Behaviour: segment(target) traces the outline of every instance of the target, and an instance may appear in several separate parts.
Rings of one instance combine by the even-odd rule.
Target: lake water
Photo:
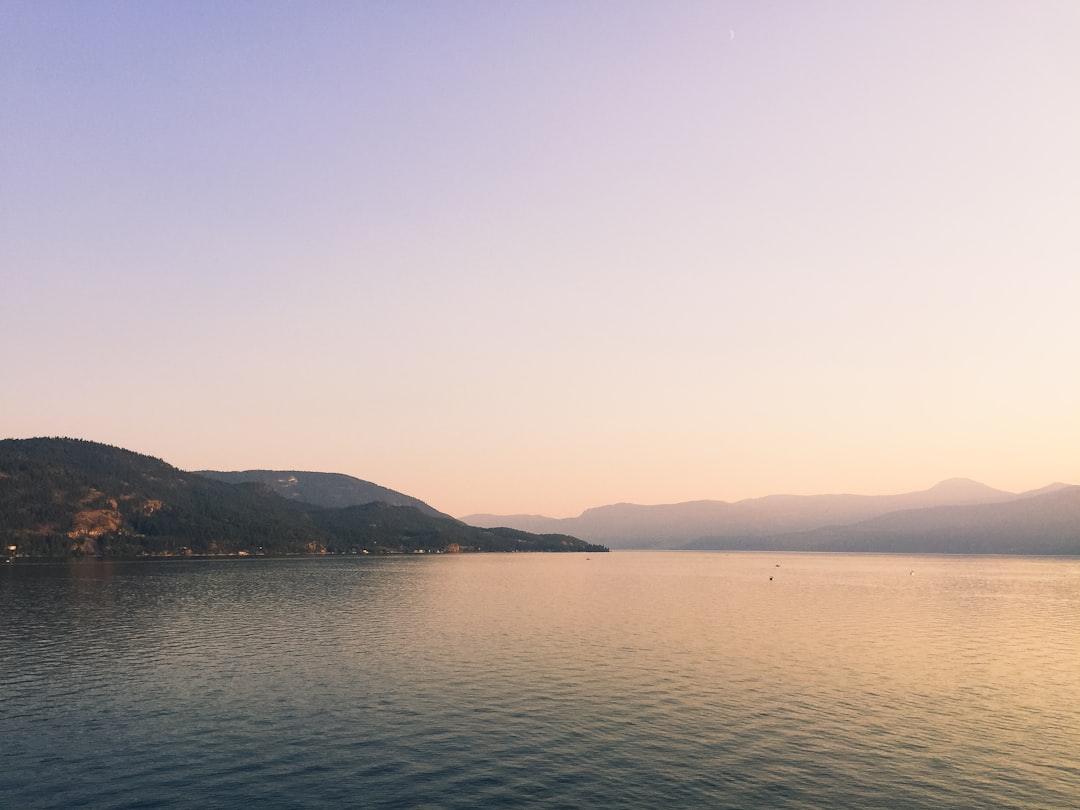
[[[1080,559],[1058,559],[692,552],[610,553],[6,565],[0,571],[0,801],[2,807],[403,807],[1061,808],[1080,806]]]

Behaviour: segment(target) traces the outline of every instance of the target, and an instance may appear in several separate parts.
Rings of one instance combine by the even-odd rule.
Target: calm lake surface
[[[1065,559],[693,552],[616,552],[610,553],[6,565],[0,574],[0,807],[431,807],[1060,808],[1080,806],[1080,560]]]

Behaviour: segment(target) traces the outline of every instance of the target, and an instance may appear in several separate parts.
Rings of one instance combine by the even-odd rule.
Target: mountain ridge
[[[947,505],[895,511],[856,523],[756,538],[717,537],[700,539],[681,547],[688,550],[756,549],[761,550],[904,553],[1015,554],[1080,556],[1080,486],[1064,486],[1045,492],[990,503]]]
[[[725,501],[699,500],[657,505],[615,504],[587,509],[575,518],[547,518],[543,516],[506,516],[479,514],[468,515],[463,519],[476,525],[489,526],[505,525],[532,531],[560,531],[617,548],[686,548],[703,539],[741,541],[748,547],[758,547],[766,538],[859,523],[894,512],[943,506],[973,506],[1021,500],[1066,489],[1072,485],[1056,483],[1034,490],[1011,494],[965,478],[950,478],[923,490],[891,495],[824,494],[808,496],[777,494],[731,502]]]
[[[428,516],[456,520],[452,516],[438,511],[422,500],[368,481],[344,474],[291,470],[251,470],[231,472],[207,470],[196,471],[197,474],[228,483],[259,483],[269,486],[285,498],[328,508],[342,508],[376,502],[381,502],[396,506],[412,506]]]

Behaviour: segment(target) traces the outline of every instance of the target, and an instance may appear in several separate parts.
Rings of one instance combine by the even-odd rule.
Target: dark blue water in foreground
[[[499,555],[2,566],[0,584],[0,807],[221,807],[602,807],[1077,807],[1080,803],[1080,560],[833,555],[625,552],[583,555]]]

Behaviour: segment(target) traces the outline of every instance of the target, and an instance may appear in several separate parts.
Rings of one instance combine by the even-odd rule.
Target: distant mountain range
[[[703,501],[651,506],[620,504],[589,509],[576,518],[556,519],[532,515],[503,516],[480,514],[465,516],[464,521],[484,527],[505,526],[536,532],[564,532],[617,549],[747,549],[973,553],[1080,554],[1080,487],[1057,483],[1026,493],[1009,493],[966,479],[950,479],[926,490],[890,496],[830,495],[805,496],[777,495],[735,502]]]
[[[606,549],[563,535],[540,536],[512,528],[478,528],[439,514],[415,499],[342,475],[264,473],[274,479],[269,485],[259,480],[228,483],[210,476],[182,471],[160,460],[119,448],[77,439],[0,439],[0,557],[7,559],[84,556],[117,557],[224,555],[504,551],[602,551]],[[305,502],[300,496],[325,502],[344,503],[340,506]],[[282,497],[277,490],[282,486],[294,497]]]

